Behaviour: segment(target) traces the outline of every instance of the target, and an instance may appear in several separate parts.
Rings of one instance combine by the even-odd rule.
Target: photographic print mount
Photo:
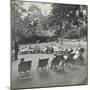
[[[87,75],[88,65],[88,60],[87,56],[88,56],[87,38],[88,32],[87,28],[88,24],[87,18],[88,16],[88,6],[86,5],[67,4],[55,3],[39,2],[27,1],[11,0],[11,88],[14,89],[22,89],[37,88],[54,87],[59,86],[57,87],[64,86],[87,85],[88,73]]]

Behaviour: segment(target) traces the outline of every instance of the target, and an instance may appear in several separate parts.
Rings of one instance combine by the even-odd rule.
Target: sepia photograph
[[[12,90],[25,89],[36,88],[57,87],[68,86],[87,85],[88,83],[88,5],[70,4],[58,3],[40,2],[21,0],[11,0],[11,88]]]

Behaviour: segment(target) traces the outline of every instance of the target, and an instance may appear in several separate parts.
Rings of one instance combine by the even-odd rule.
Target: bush
[[[37,41],[42,42],[47,42],[48,37],[44,36],[46,37],[42,36],[33,36],[31,37],[26,38],[24,37],[18,42],[22,44],[32,43],[36,43]]]
[[[79,39],[80,35],[79,36],[79,31],[75,30],[70,30],[72,31],[67,32],[65,36],[63,37],[66,39]]]

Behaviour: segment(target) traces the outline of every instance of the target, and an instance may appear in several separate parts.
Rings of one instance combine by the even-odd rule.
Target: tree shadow
[[[33,79],[33,77],[32,72],[30,75],[22,76],[24,77],[19,76],[18,79],[19,82],[23,82],[32,81]]]
[[[57,74],[66,74],[66,71],[62,69],[58,68],[59,69],[56,68],[54,68],[51,70]]]
[[[79,68],[75,66],[73,67],[69,66],[68,68],[72,71],[80,70],[79,69]]]
[[[49,70],[38,70],[37,73],[40,79],[49,79],[50,75],[50,74]]]

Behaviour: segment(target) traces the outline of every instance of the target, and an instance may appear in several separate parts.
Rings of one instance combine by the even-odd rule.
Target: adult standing
[[[15,60],[18,60],[18,53],[19,49],[18,40],[16,40],[15,43]]]

